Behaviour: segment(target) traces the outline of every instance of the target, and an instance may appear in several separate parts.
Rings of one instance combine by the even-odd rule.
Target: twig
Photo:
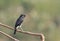
[[[45,38],[43,34],[41,33],[34,33],[26,31],[22,31],[18,29],[17,32],[18,32],[31,35],[38,36],[40,36],[41,41],[45,41]],[[14,30],[14,28],[4,24],[0,23],[0,25],[10,29],[13,30]]]
[[[18,39],[14,38],[11,36],[1,31],[0,32],[0,33],[14,40],[15,41],[20,41]]]

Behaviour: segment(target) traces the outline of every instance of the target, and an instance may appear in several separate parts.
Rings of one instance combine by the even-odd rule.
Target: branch
[[[18,29],[17,32],[18,32],[31,35],[38,36],[40,36],[41,40],[41,41],[45,41],[45,38],[43,34],[41,33],[34,33],[26,31],[22,31]],[[0,23],[0,25],[10,29],[13,30],[14,30],[14,28],[4,24]]]
[[[15,41],[20,41],[18,39],[14,38],[11,36],[1,31],[0,32],[0,33],[8,37],[9,38],[13,39]]]

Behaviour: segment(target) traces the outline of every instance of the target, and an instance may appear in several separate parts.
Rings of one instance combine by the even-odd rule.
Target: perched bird
[[[16,34],[16,31],[19,26],[21,29],[22,30],[24,29],[21,28],[22,24],[22,23],[26,15],[25,14],[21,14],[19,18],[17,19],[14,30],[14,34]]]

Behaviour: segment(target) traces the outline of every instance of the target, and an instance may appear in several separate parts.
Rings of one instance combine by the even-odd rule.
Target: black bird
[[[22,30],[21,26],[24,19],[26,15],[25,14],[21,14],[19,18],[17,19],[14,30],[14,34],[16,34],[16,31],[18,27],[19,25],[21,29]]]

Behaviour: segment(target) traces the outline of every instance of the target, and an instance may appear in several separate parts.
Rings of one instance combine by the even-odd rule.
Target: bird
[[[16,21],[14,29],[14,34],[16,34],[17,28],[20,27],[22,31],[23,29],[21,27],[23,22],[26,15],[25,14],[21,14],[17,20]]]

